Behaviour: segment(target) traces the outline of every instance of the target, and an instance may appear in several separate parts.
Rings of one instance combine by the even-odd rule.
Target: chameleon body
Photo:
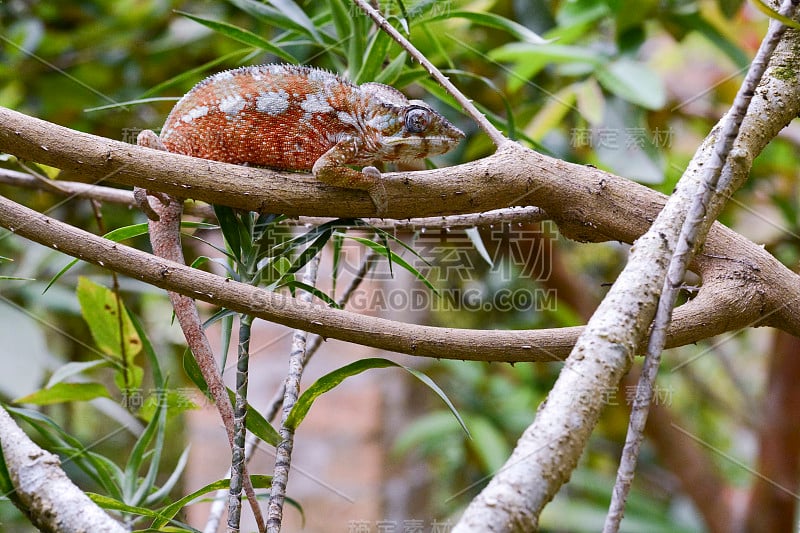
[[[286,170],[310,171],[320,180],[334,186],[368,190],[380,212],[385,196],[377,169],[368,166],[360,172],[349,167],[369,165],[375,161],[398,161],[418,159],[445,153],[455,147],[465,135],[423,101],[408,99],[393,87],[377,83],[355,84],[326,71],[308,67],[276,64],[240,68],[219,73],[202,81],[187,93],[173,108],[161,132],[160,140],[164,149],[171,152],[230,163],[254,165]]]

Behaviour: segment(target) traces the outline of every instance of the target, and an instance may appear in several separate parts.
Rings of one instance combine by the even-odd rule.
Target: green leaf
[[[321,395],[333,389],[348,377],[355,376],[369,369],[395,367],[404,369],[430,388],[440,397],[454,415],[465,432],[469,436],[469,432],[457,411],[443,391],[427,376],[416,370],[383,358],[368,358],[359,360],[333,371],[321,377],[300,396],[286,419],[285,426],[294,432],[305,417],[316,399]]]
[[[263,20],[272,26],[297,32],[311,38],[314,42],[327,44],[331,44],[317,30],[316,26],[295,3],[286,1],[278,2],[260,2],[253,0],[228,0],[234,5],[256,18]],[[271,8],[268,3],[276,6]]]
[[[684,14],[675,14],[670,16],[668,20],[684,31],[695,31],[704,37],[726,55],[728,56],[737,68],[742,70],[746,69],[750,62],[750,59],[743,49],[734,41],[733,41],[722,31],[698,12]]]
[[[248,430],[260,439],[269,444],[277,446],[281,439],[278,433],[266,419],[255,409],[248,405],[248,413],[246,419],[246,426]],[[188,376],[195,384],[205,396],[211,398],[208,388],[199,366],[189,350],[184,353],[183,362],[183,366]],[[227,388],[228,396],[233,400],[235,397],[233,391]]]
[[[148,232],[148,223],[141,223],[115,229],[105,234],[104,238],[117,242],[147,234]]]
[[[99,397],[112,398],[105,386],[98,383],[57,383],[51,387],[39,390],[33,393],[14,400],[14,403],[21,404],[52,405],[50,404],[78,401],[88,401]]]
[[[247,409],[246,424],[246,428],[257,437],[263,441],[275,447],[277,447],[281,440],[279,433],[274,428],[252,405],[248,404]],[[232,404],[235,404],[235,394],[230,388],[226,388]]]
[[[524,129],[525,134],[537,141],[541,142],[549,131],[554,129],[559,125],[564,122],[564,117],[575,109],[574,104],[576,99],[575,88],[573,85],[568,85],[560,89],[549,98],[546,101],[530,122]]]
[[[294,262],[288,272],[291,273],[296,273],[306,265],[310,261],[321,252],[325,245],[334,233],[334,228],[331,227],[321,232],[317,237],[299,256]]]
[[[96,504],[105,509],[154,518],[161,516],[159,513],[146,508],[133,505],[129,505],[116,499],[90,492],[86,492],[86,495]]]
[[[137,505],[143,503],[147,495],[153,491],[164,442],[166,423],[167,406],[166,402],[159,401],[157,405],[157,411],[135,443],[125,467],[125,501]],[[139,478],[139,472],[146,458],[150,460],[147,473],[143,478]],[[152,449],[149,449],[152,442]]]
[[[358,72],[352,80],[357,84],[361,84],[374,81],[382,68],[387,53],[392,41],[391,37],[384,31],[376,31],[373,35],[366,52],[366,58]]]
[[[375,82],[393,86],[405,66],[407,57],[407,53],[403,51],[394,58],[375,78]]]
[[[596,80],[592,78],[588,78],[583,82],[578,84],[576,91],[576,106],[582,117],[592,126],[599,126],[603,120],[604,102],[604,96],[602,91]]]
[[[489,254],[486,248],[479,232],[478,228],[474,227],[472,228],[467,228],[465,231],[466,234],[479,254],[486,262],[490,267],[494,266],[492,259]]]
[[[105,360],[94,360],[93,361],[83,362],[70,362],[58,368],[53,374],[44,388],[49,388],[59,383],[72,376],[94,368],[108,364]]]
[[[662,108],[666,102],[666,91],[659,75],[642,63],[626,58],[620,58],[606,65],[599,67],[595,70],[596,79],[608,90],[623,99],[647,109],[656,110]]]
[[[149,494],[145,500],[145,504],[152,506],[166,497],[167,497],[180,480],[182,474],[188,462],[190,449],[188,445],[181,454],[175,467],[167,480],[162,485],[160,488],[151,494]]]
[[[163,508],[157,513],[157,517],[150,527],[154,529],[159,529],[166,525],[182,508],[201,496],[216,491],[230,488],[230,479],[221,479],[206,485],[186,496]],[[251,475],[250,477],[253,487],[261,489],[270,488],[272,481],[272,477],[263,475]]]
[[[76,465],[107,492],[118,497],[123,497],[118,486],[124,476],[118,467],[106,458],[90,451],[79,441],[66,432],[50,418],[39,412],[28,409],[6,406],[7,411],[25,420],[40,434],[51,449],[60,453],[66,457],[63,462],[69,461]]]
[[[240,262],[242,261],[242,244],[243,240],[239,229],[240,221],[232,208],[220,205],[213,205],[214,212],[218,220],[221,231],[230,251],[235,259]]]
[[[468,419],[470,427],[472,431],[472,439],[469,444],[481,462],[485,472],[495,472],[502,468],[510,454],[511,450],[502,433],[488,418],[481,416],[470,416]]]
[[[365,238],[353,236],[345,236],[345,238],[353,240],[371,249],[375,252],[385,257],[394,263],[399,265],[425,284],[435,294],[440,294],[437,290],[427,278],[395,252],[391,251],[388,247]]]
[[[323,291],[318,288],[296,280],[291,281],[278,286],[281,287],[287,287],[294,293],[294,289],[300,289],[310,293],[323,301],[330,306],[337,309],[341,309],[341,306],[336,301]]]
[[[143,93],[140,98],[145,98],[158,93],[166,89],[183,83],[187,80],[195,80],[200,76],[204,75],[211,69],[218,65],[223,64],[236,57],[245,55],[253,52],[252,48],[249,47],[245,49],[240,49],[216,58],[197,67],[185,71],[176,76],[162,82],[151,88]]]
[[[453,11],[432,17],[429,21],[433,21],[445,19],[460,18],[468,20],[476,24],[502,30],[521,41],[536,44],[545,44],[549,42],[548,40],[543,38],[522,25],[509,19],[493,13],[485,12]]]
[[[158,358],[152,345],[142,325],[136,316],[132,314],[128,315],[142,343],[143,352],[147,357],[150,363],[150,368],[152,373],[154,385],[157,390],[163,390],[165,387],[165,383]]]
[[[76,291],[81,308],[82,314],[100,351],[107,355],[120,361],[124,374],[124,387],[137,388],[141,382],[142,370],[136,368],[135,357],[141,350],[142,342],[131,321],[126,309],[122,303],[112,291],[91,281],[87,278],[80,277]]]
[[[259,36],[249,31],[231,24],[200,17],[181,11],[177,11],[177,13],[203,25],[222,35],[247,45],[258,48],[275,55],[291,63],[296,63],[299,61],[288,53]]]
[[[756,8],[769,17],[779,21],[786,26],[796,29],[800,29],[800,24],[790,18],[783,15],[776,11],[762,0],[752,0],[752,2]]]

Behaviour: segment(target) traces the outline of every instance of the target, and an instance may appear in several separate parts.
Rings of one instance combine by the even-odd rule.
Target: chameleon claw
[[[380,219],[384,217],[388,210],[388,196],[384,184],[382,180],[380,171],[375,166],[370,166],[362,168],[362,173],[370,178],[374,182],[367,190],[376,209],[377,215]]]
[[[148,196],[153,196],[163,205],[169,205],[170,199],[168,195],[158,192],[152,192],[139,187],[134,187],[133,193],[135,205],[151,220],[156,221],[160,220],[158,213],[154,210],[149,201]]]

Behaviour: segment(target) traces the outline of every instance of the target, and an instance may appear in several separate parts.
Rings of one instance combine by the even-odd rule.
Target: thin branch
[[[85,261],[116,271],[158,287],[266,320],[340,340],[411,355],[451,359],[515,362],[531,361],[546,362],[561,360],[567,356],[583,327],[531,330],[476,330],[420,326],[313,305],[307,305],[285,296],[227,279],[149,254],[102,238],[31,210],[0,196],[0,225],[21,236]],[[769,278],[774,284],[749,288],[742,284],[742,277],[727,280],[734,285],[718,285],[719,298],[726,298],[721,311],[713,298],[701,308],[689,308],[690,316],[682,326],[671,331],[669,346],[676,346],[699,341],[715,334],[765,321],[775,302],[797,308],[792,302],[800,299],[785,278]],[[777,271],[769,265],[774,259],[761,248],[753,245],[755,255],[764,254],[768,261],[754,259],[749,269],[766,276],[775,276]],[[755,289],[767,300],[751,301],[746,298],[746,292]],[[738,257],[747,256],[750,251],[729,247]],[[783,322],[783,328],[791,327],[792,322]]]
[[[176,317],[194,357],[208,386],[211,395],[225,427],[229,443],[234,449],[234,412],[223,381],[217,366],[213,351],[203,329],[201,320],[194,300],[186,295],[167,289],[169,297]],[[167,206],[155,201],[152,207],[160,220],[149,220],[151,244],[155,255],[162,261],[186,268],[181,247],[179,229],[183,202],[171,198]],[[264,531],[264,522],[246,466],[243,473],[243,485],[260,531]],[[166,271],[162,271],[162,276],[166,275]]]
[[[742,164],[733,162],[737,155],[731,153],[753,96],[766,70],[770,58],[786,30],[786,26],[778,22],[773,22],[752,63],[722,126],[705,167],[705,172],[699,189],[688,209],[675,250],[671,258],[656,312],[641,375],[637,385],[625,443],[609,508],[603,529],[603,533],[616,533],[619,529],[638,458],[650,405],[653,398],[655,381],[666,341],[667,329],[680,288],[696,249],[702,246],[709,229],[735,187],[731,182],[736,173],[731,171],[721,180],[723,165]],[[781,14],[789,17],[793,13],[798,0],[785,0],[781,7]]]
[[[451,95],[490,138],[497,148],[509,141],[498,129],[494,127],[466,96],[462,93],[418,50],[404,37],[375,9],[364,0],[352,0],[355,4],[371,18],[375,21],[376,25],[393,39],[416,60],[420,63],[431,76]]]
[[[130,208],[138,208],[135,200],[132,191],[93,184],[70,181],[41,180],[31,174],[0,168],[0,183],[33,190],[42,190],[72,198],[83,198],[106,203],[120,205]],[[183,209],[186,213],[206,218],[214,218],[214,212],[211,206],[190,201],[186,201]],[[51,183],[57,187],[50,187]]]
[[[294,332],[292,340],[292,347],[289,359],[289,369],[285,382],[280,433],[281,441],[276,449],[275,464],[272,481],[272,488],[269,502],[267,528],[268,533],[279,533],[281,528],[283,513],[283,507],[285,499],[294,441],[294,430],[286,426],[286,421],[299,396],[301,379],[307,359],[306,348],[307,332],[298,329]],[[303,281],[306,285],[315,286],[320,259],[319,254],[315,256],[307,265],[303,277]],[[298,297],[307,304],[312,300],[313,296],[310,292],[304,292]]]
[[[630,252],[629,261],[595,312],[576,343],[546,400],[539,409],[533,422],[521,436],[511,456],[486,487],[469,505],[453,531],[459,533],[470,531],[528,531],[536,529],[540,512],[553,497],[574,470],[605,405],[605,391],[614,390],[646,337],[655,312],[669,264],[687,215],[686,208],[700,189],[704,166],[709,158],[719,128],[715,128],[698,150],[674,191],[648,231],[638,239]],[[726,168],[734,180],[744,179],[755,152],[770,140],[765,131],[777,134],[774,121],[781,122],[779,106],[797,95],[797,78],[792,79],[790,86],[776,82],[770,77],[760,86],[759,109],[749,114],[743,127],[743,143],[736,148],[738,156]],[[791,43],[785,43],[788,47],[773,55],[773,59],[792,56]],[[556,221],[559,213],[540,203]],[[786,91],[772,95],[772,91],[780,85]],[[792,307],[796,307],[800,298],[790,297]],[[780,304],[773,310],[777,314],[785,304]],[[731,256],[721,249],[719,255]],[[703,321],[699,316],[696,323],[700,326]],[[599,205],[594,205],[594,211],[603,208]]]

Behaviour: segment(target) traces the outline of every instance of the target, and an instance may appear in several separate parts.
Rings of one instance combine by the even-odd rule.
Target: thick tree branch
[[[577,342],[555,384],[531,425],[526,429],[509,459],[484,490],[472,501],[453,532],[481,531],[506,532],[528,531],[537,528],[539,513],[567,480],[574,469],[605,404],[604,392],[616,387],[648,333],[668,267],[692,199],[701,192],[704,167],[712,157],[716,139],[722,129],[717,125],[701,146],[670,197],[648,231],[637,240],[631,251],[628,263],[590,320]],[[737,184],[746,178],[752,160],[770,138],[753,128],[763,128],[776,134],[786,123],[782,114],[785,100],[798,97],[796,77],[789,93],[777,94],[776,104],[765,98],[760,109],[750,108],[742,126],[742,132],[726,165],[722,181]],[[725,198],[709,205],[709,220],[714,219]],[[769,92],[771,82],[768,78],[759,88],[757,100]],[[782,306],[775,300],[774,313]],[[558,212],[543,206],[551,215]],[[799,301],[795,294],[789,301]]]
[[[298,302],[291,298],[243,284],[157,257],[73,227],[0,197],[0,225],[26,238],[94,264],[105,267],[161,288],[277,323],[319,334],[325,338],[334,338],[367,346],[414,355],[451,359],[517,362],[549,362],[565,359],[583,328],[577,327],[523,331],[472,330],[412,325]],[[715,321],[708,316],[703,316],[705,327],[692,327],[689,331],[675,330],[668,346],[676,346],[704,339],[717,327],[745,327],[744,323],[738,324],[735,317],[724,317]]]
[[[15,489],[12,499],[30,519],[34,526],[44,532],[61,533],[67,531],[101,531],[111,533],[123,533],[130,531],[114,520],[95,504],[85,493],[72,483],[61,468],[59,458],[37,446],[17,425],[5,409],[0,406],[0,444],[5,467],[8,471]]]
[[[538,203],[557,221],[562,232],[580,240],[602,241],[610,239],[631,242],[646,230],[663,205],[666,197],[642,186],[600,170],[559,161],[510,143],[488,158],[464,165],[439,170],[397,174],[386,184],[394,216],[441,214],[446,209],[458,212],[492,209],[508,205]],[[117,181],[168,193],[180,193],[239,208],[260,208],[295,215],[316,210],[319,214],[348,217],[371,214],[373,207],[369,197],[360,193],[327,187],[304,175],[278,173],[263,169],[236,166],[145,149],[77,132],[0,108],[0,149],[62,168],[83,172],[87,179]],[[698,297],[675,313],[668,346],[683,345],[734,329],[757,325],[771,325],[800,336],[800,307],[790,304],[800,298],[799,278],[762,248],[719,224],[714,224],[702,256],[697,256],[694,267],[705,281]],[[560,330],[563,338],[554,342],[554,333],[545,332],[525,340],[535,340],[544,350],[536,360],[563,359],[579,329]],[[762,87],[756,105],[770,101],[770,89]],[[775,123],[755,123],[760,135],[764,129],[779,129]],[[787,106],[778,107],[777,121],[788,120]],[[529,355],[507,353],[508,360],[531,360]],[[731,313],[729,308],[717,302],[731,300],[740,314]],[[492,347],[485,355],[488,360],[501,360]],[[755,137],[753,154],[764,146],[759,136]],[[48,246],[53,244],[43,233],[37,240]],[[440,207],[429,199],[444,198]],[[800,100],[783,99],[798,107]],[[382,342],[378,337],[368,337],[369,342]]]

